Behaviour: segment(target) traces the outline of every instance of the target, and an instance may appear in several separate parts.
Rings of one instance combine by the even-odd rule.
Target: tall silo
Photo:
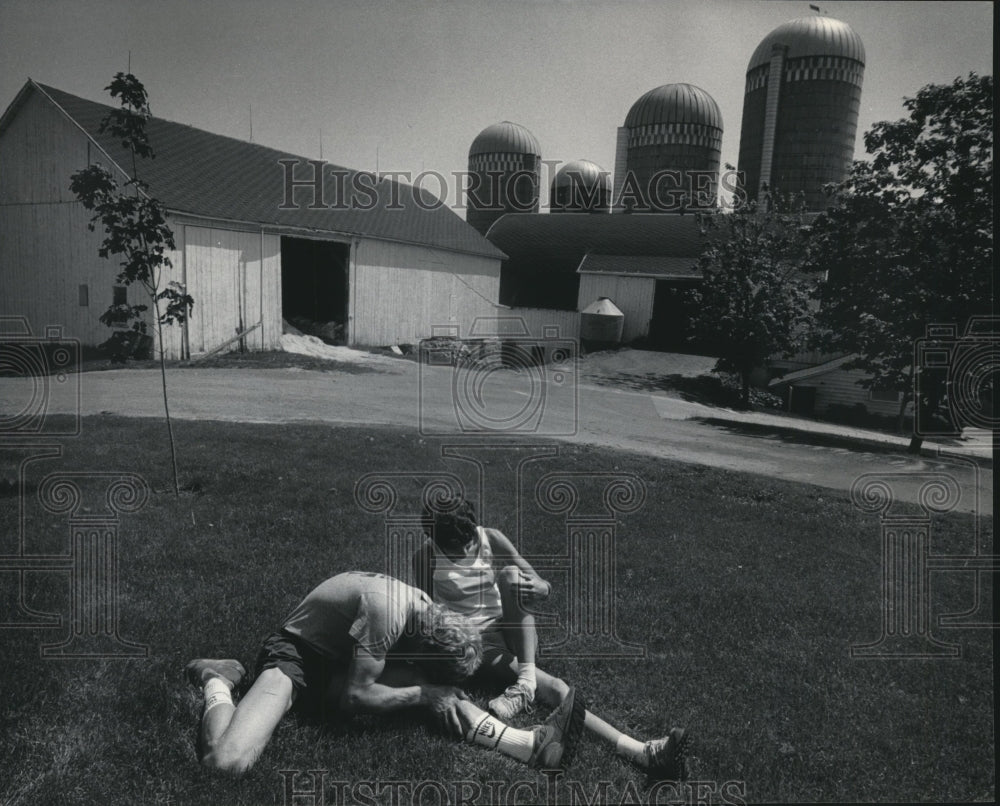
[[[846,180],[852,166],[866,54],[860,37],[845,23],[822,14],[791,19],[771,32],[756,48],[747,67],[738,169],[744,173],[743,186],[749,199],[756,199],[764,186],[786,198],[803,194],[808,210],[822,210],[827,205],[823,185]]]
[[[495,220],[506,213],[526,213],[539,211],[541,153],[537,139],[524,127],[507,120],[487,127],[476,136],[469,150],[468,170],[470,175],[467,202],[467,221],[484,235]]]
[[[606,213],[609,211],[611,195],[611,176],[598,165],[588,160],[573,160],[561,166],[553,178],[550,190],[550,213],[581,212]]]
[[[636,101],[627,114],[624,126],[619,129],[615,170],[615,210],[633,210],[637,212],[677,212],[686,207],[712,207],[716,204],[723,129],[722,115],[714,99],[701,88],[684,83],[662,85],[647,92]]]

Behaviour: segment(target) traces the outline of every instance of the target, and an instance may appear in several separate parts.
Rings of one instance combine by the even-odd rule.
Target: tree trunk
[[[159,304],[154,295],[153,301],[160,352],[160,365],[161,383],[165,417],[167,428],[171,459],[172,477],[175,496],[179,498],[180,492],[175,443],[169,410],[165,364],[165,348],[163,337],[162,323],[159,314]]]
[[[745,370],[740,372],[742,385],[741,392],[741,405],[744,410],[750,410],[750,377],[751,371]]]

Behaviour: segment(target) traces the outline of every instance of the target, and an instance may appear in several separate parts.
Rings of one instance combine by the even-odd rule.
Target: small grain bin
[[[624,325],[624,314],[608,297],[600,297],[581,312],[580,323],[580,337],[585,346],[590,347],[607,346],[620,344]]]

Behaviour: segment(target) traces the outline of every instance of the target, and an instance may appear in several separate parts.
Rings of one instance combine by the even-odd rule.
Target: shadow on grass
[[[682,399],[707,405],[726,407],[733,407],[739,405],[738,390],[726,385],[719,377],[710,375],[688,376],[680,374],[638,373],[618,373],[595,376],[590,380],[599,385],[630,389],[636,391],[658,391],[671,392]]]
[[[809,431],[769,424],[732,421],[713,417],[692,417],[691,420],[713,426],[734,434],[779,439],[783,442],[791,444],[841,448],[859,452],[874,452],[890,454],[906,454],[905,448],[875,440],[866,440],[862,438],[844,437],[824,432]]]

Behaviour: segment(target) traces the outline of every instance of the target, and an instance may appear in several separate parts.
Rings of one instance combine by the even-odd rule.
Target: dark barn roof
[[[701,253],[704,244],[698,217],[692,214],[622,214],[600,215],[578,214],[507,214],[496,221],[487,233],[487,238],[509,256],[503,267],[513,271],[527,273],[575,273],[587,255],[615,256],[618,266],[627,257],[641,256],[671,258],[672,269],[680,269],[675,259],[693,265]]]
[[[295,189],[296,209],[280,209],[285,191],[285,170],[278,160],[297,160],[295,179],[311,179],[312,168],[303,157],[154,117],[147,122],[147,133],[156,157],[141,162],[140,177],[149,185],[149,192],[171,212],[238,222],[410,243],[501,259],[504,255],[431,193],[386,179],[376,183],[371,174],[340,168],[341,179],[330,175],[340,167],[326,163],[322,203],[334,208],[308,209],[313,199],[313,188]],[[112,108],[30,80],[3,117],[11,116],[30,88],[48,98],[87,134],[119,167],[131,165],[131,159],[116,140],[99,132],[100,123]],[[356,182],[367,188],[351,193]]]
[[[581,274],[604,274],[625,276],[646,277],[668,280],[700,280],[702,275],[693,258],[643,255],[610,255],[591,253],[583,258],[577,270]]]

